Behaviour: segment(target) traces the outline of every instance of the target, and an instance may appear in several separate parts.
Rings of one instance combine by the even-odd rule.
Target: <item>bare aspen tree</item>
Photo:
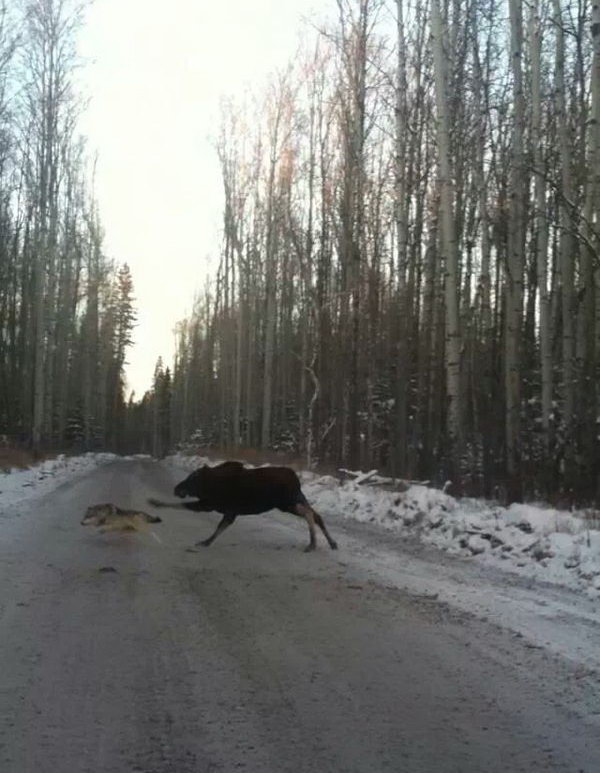
[[[525,196],[526,172],[524,148],[525,110],[522,70],[523,36],[522,0],[509,0],[511,65],[513,100],[513,122],[509,198],[509,208],[507,254],[505,262],[505,292],[506,304],[505,345],[506,459],[510,500],[520,501],[522,497],[520,438],[521,383],[520,362],[520,342],[522,326],[524,249],[525,243]]]
[[[339,249],[344,278],[343,292],[347,293],[349,340],[347,362],[345,399],[348,408],[344,413],[348,423],[348,463],[355,465],[359,463],[359,398],[361,383],[360,364],[361,292],[364,228],[364,158],[366,134],[366,123],[367,53],[371,20],[375,4],[372,0],[359,0],[356,14],[349,3],[338,0],[338,6],[342,38],[341,43],[341,74],[340,103],[343,158],[342,185],[340,208],[341,231]]]
[[[270,118],[269,157],[267,192],[265,272],[266,302],[265,333],[265,351],[263,381],[261,446],[265,449],[269,445],[271,434],[271,416],[272,412],[274,351],[277,308],[276,284],[277,278],[277,257],[280,235],[280,203],[278,199],[276,187],[276,177],[277,163],[279,159],[283,114],[286,107],[282,87],[281,92],[282,98],[274,101]]]
[[[81,7],[68,4],[66,0],[47,0],[39,3],[27,3],[26,8],[26,32],[25,65],[31,74],[31,80],[25,93],[26,107],[35,140],[34,157],[31,162],[36,174],[30,178],[29,184],[35,192],[34,221],[34,248],[36,257],[33,271],[34,323],[35,343],[34,354],[32,443],[35,450],[40,451],[44,430],[48,430],[51,394],[47,390],[52,384],[51,373],[47,356],[47,340],[52,329],[53,317],[50,311],[54,298],[54,264],[56,257],[59,172],[62,136],[70,127],[69,111],[71,107],[70,80],[74,57],[74,34],[81,16]]]
[[[494,334],[491,291],[492,285],[492,249],[489,181],[490,175],[489,148],[490,116],[489,112],[491,69],[492,31],[483,37],[480,31],[478,14],[474,13],[472,18],[473,34],[472,38],[474,74],[475,104],[477,117],[476,158],[474,181],[477,189],[481,260],[479,291],[480,305],[478,362],[481,376],[479,391],[474,387],[476,414],[474,418],[474,427],[481,434],[483,491],[488,496],[491,491],[493,440],[490,430],[493,399],[493,350]],[[485,45],[480,54],[480,46],[484,41]]]
[[[592,200],[592,208],[593,212],[591,220],[595,223],[596,227],[595,239],[596,249],[600,249],[600,238],[597,231],[600,218],[600,5],[597,0],[593,0],[591,8],[591,25],[592,55],[590,83],[591,105],[590,136],[590,179],[587,186],[587,190]],[[595,273],[598,274],[598,266]]]
[[[543,34],[539,0],[535,0],[530,10],[531,78],[532,88],[531,138],[534,172],[535,223],[538,292],[539,302],[539,326],[541,381],[541,419],[544,449],[547,454],[550,450],[550,417],[552,409],[552,356],[550,318],[550,300],[548,284],[548,227],[545,182],[546,172],[542,149],[542,97],[541,54]]]
[[[396,0],[397,52],[395,95],[395,207],[397,254],[396,268],[398,285],[399,320],[396,359],[396,378],[397,386],[395,400],[396,427],[395,450],[393,461],[394,471],[405,475],[406,470],[407,414],[407,401],[408,375],[407,371],[408,303],[406,281],[408,254],[408,218],[406,172],[407,154],[408,112],[407,100],[408,96],[406,39],[404,24],[404,0]]]
[[[246,306],[244,296],[244,288],[248,280],[243,251],[247,180],[244,179],[243,160],[245,137],[242,114],[230,104],[222,117],[222,129],[218,149],[221,165],[225,198],[224,221],[226,273],[225,283],[230,286],[228,298],[226,301],[228,321],[228,335],[223,341],[223,356],[227,360],[224,364],[225,370],[229,369],[232,383],[230,405],[232,409],[230,418],[231,432],[231,440],[234,447],[241,445],[241,412],[243,369],[243,343],[245,331],[245,316]]]
[[[575,330],[574,323],[574,281],[576,253],[569,202],[573,202],[572,158],[571,154],[572,140],[570,136],[567,112],[565,84],[565,49],[562,14],[559,0],[554,0],[554,12],[556,20],[555,95],[555,107],[558,129],[561,169],[561,185],[559,203],[559,217],[560,235],[559,239],[561,280],[562,284],[561,308],[562,334],[562,385],[563,401],[562,405],[563,443],[563,451],[568,470],[567,474],[572,476],[574,402],[575,398],[574,385]]]
[[[581,313],[582,324],[581,361],[581,383],[579,391],[582,417],[581,422],[583,439],[581,451],[584,461],[582,472],[584,480],[580,482],[579,488],[589,486],[589,495],[600,497],[600,470],[593,460],[598,458],[599,449],[597,416],[600,397],[598,382],[598,364],[600,360],[600,5],[598,0],[592,0],[591,21],[592,56],[590,82],[590,98],[589,155],[584,207],[585,221],[583,228],[587,240],[581,251],[581,282],[583,294]]]
[[[101,236],[94,206],[93,207],[88,219],[87,250],[86,308],[83,325],[82,384],[83,392],[82,399],[84,440],[86,449],[91,448],[99,409],[99,395],[98,370],[100,354],[99,345],[99,303],[101,259]]]
[[[431,24],[433,43],[436,101],[436,117],[439,173],[441,234],[441,256],[444,266],[444,295],[446,314],[445,357],[447,409],[447,429],[450,454],[455,458],[461,451],[462,432],[460,396],[460,375],[461,345],[457,294],[458,260],[456,234],[456,227],[454,219],[454,194],[450,156],[450,121],[446,81],[449,64],[444,46],[444,27],[440,10],[439,0],[431,0]]]

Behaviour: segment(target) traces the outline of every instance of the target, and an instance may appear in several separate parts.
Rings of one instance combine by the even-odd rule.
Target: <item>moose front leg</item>
[[[210,537],[204,540],[197,542],[195,546],[202,546],[206,547],[210,546],[215,539],[226,529],[233,524],[237,516],[230,514],[226,514],[222,518],[215,531]]]
[[[159,508],[164,508],[181,509],[196,512],[205,512],[213,509],[208,507],[200,500],[191,502],[166,502],[152,498],[148,498],[148,503],[154,507]]]

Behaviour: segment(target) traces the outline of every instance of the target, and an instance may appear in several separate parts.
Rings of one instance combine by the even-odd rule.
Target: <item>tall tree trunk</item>
[[[537,270],[537,277],[539,296],[539,325],[541,388],[541,414],[542,440],[546,459],[548,458],[551,446],[550,427],[550,417],[552,410],[552,361],[550,315],[550,299],[548,287],[548,230],[545,183],[546,171],[542,154],[542,130],[541,126],[542,108],[541,61],[542,39],[542,23],[540,17],[539,0],[534,0],[530,13],[531,67],[532,89],[532,113],[531,142],[533,153],[535,192],[535,222]]]
[[[456,476],[456,461],[460,461],[462,449],[462,434],[460,380],[461,348],[458,302],[458,255],[454,214],[454,189],[450,161],[450,120],[448,104],[446,75],[450,66],[444,48],[444,27],[441,16],[439,0],[432,0],[431,19],[434,53],[434,60],[439,178],[441,219],[441,256],[445,269],[444,295],[446,315],[445,334],[445,344],[447,446],[448,469],[451,476]]]
[[[572,220],[569,207],[573,199],[572,161],[566,101],[565,84],[565,54],[563,24],[559,0],[554,0],[554,11],[558,23],[556,29],[555,88],[555,106],[558,128],[562,186],[559,202],[559,216],[560,236],[559,241],[562,290],[561,298],[562,340],[562,381],[563,403],[562,418],[563,450],[565,465],[565,482],[568,488],[573,482],[574,405],[575,401],[574,384],[575,329],[574,322],[574,292],[575,244],[573,236]]]
[[[522,501],[522,482],[520,439],[521,378],[520,367],[520,345],[523,303],[523,280],[525,225],[525,167],[524,142],[525,110],[522,71],[523,35],[522,0],[509,0],[511,39],[511,64],[513,84],[513,105],[514,115],[512,144],[509,197],[508,250],[505,267],[506,320],[505,327],[505,379],[506,419],[506,463],[508,479],[508,496],[511,501]]]
[[[392,471],[394,475],[406,474],[407,421],[408,357],[408,325],[408,302],[406,280],[408,253],[408,219],[406,173],[408,124],[407,119],[407,100],[406,45],[404,26],[404,0],[396,0],[397,28],[397,54],[395,96],[395,213],[397,252],[398,314],[398,340],[396,356],[395,437],[395,452],[392,459]]]

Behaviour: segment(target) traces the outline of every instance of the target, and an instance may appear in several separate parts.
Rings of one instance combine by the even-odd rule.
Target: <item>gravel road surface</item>
[[[78,525],[86,506],[107,501],[148,510],[145,498],[170,496],[177,473],[150,461],[118,461],[61,487],[42,499],[0,510],[0,770],[4,773],[202,773],[246,771],[261,773],[379,773],[513,773],[517,771],[600,772],[600,706],[597,670],[568,660],[552,649],[531,644],[504,624],[446,603],[435,593],[421,594],[391,581],[374,560],[383,552],[399,573],[416,564],[439,580],[441,568],[460,585],[476,584],[478,575],[459,562],[436,558],[377,530],[330,518],[326,519],[341,549],[330,552],[319,533],[319,549],[310,555],[302,552],[309,536],[304,523],[284,514],[241,517],[211,548],[187,553],[186,548],[211,533],[220,516],[161,509],[163,520],[148,533],[102,535]],[[581,622],[582,640],[600,643],[597,626]],[[577,636],[577,619],[564,629]],[[514,594],[532,591],[515,584]],[[505,603],[512,590],[503,587]]]

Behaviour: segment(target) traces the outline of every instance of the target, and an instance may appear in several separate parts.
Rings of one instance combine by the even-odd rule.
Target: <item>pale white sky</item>
[[[157,357],[172,361],[174,324],[190,311],[194,292],[202,287],[210,267],[206,256],[219,256],[222,196],[219,169],[211,139],[218,134],[219,99],[222,94],[243,94],[251,85],[259,87],[271,71],[288,63],[296,51],[303,18],[317,18],[331,6],[328,0],[122,0],[95,0],[81,34],[80,51],[88,61],[82,74],[84,89],[92,101],[82,120],[82,130],[98,153],[96,189],[106,236],[105,245],[109,256],[131,264],[138,306],[138,324],[127,370],[128,382],[139,398],[149,386]]]

